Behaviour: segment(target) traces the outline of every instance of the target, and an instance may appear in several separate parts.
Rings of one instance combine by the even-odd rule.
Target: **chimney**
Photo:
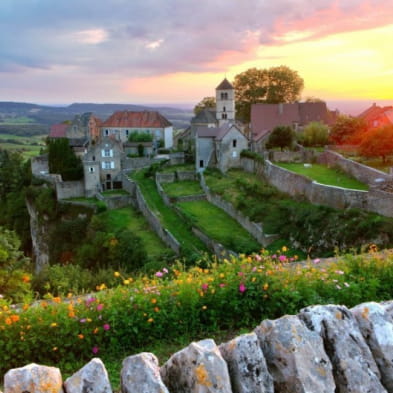
[[[278,106],[279,115],[283,115],[283,103],[279,103]]]

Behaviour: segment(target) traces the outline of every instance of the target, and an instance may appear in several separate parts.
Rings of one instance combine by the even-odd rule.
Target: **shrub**
[[[142,132],[134,131],[129,135],[128,140],[130,142],[152,142],[153,140],[153,136],[151,133],[147,132]]]

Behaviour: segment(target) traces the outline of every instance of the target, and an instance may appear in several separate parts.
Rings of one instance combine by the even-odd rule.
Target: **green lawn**
[[[126,190],[120,189],[115,189],[111,190],[107,190],[102,192],[101,194],[108,197],[112,196],[129,195],[129,194]]]
[[[257,241],[233,219],[221,209],[204,200],[199,201],[187,202],[180,202],[177,204],[191,222],[195,223],[200,229],[210,237],[220,243],[225,247],[237,252],[249,253],[253,251],[258,251],[261,247]]]
[[[0,134],[0,148],[5,150],[16,151],[20,152],[26,159],[39,155],[41,148],[45,147],[44,138],[48,135],[40,135],[28,137],[26,136],[20,136],[9,134]]]
[[[274,163],[276,165],[291,171],[305,176],[322,184],[336,186],[344,188],[362,190],[368,190],[368,186],[338,170],[331,168],[318,164],[313,164],[312,163],[310,167],[306,167],[303,163]]]
[[[131,177],[138,183],[148,205],[156,214],[165,228],[167,228],[180,243],[184,251],[188,253],[199,253],[207,251],[205,246],[192,232],[186,222],[185,222],[169,207],[165,205],[161,197],[158,193],[155,183],[152,178],[148,178],[144,177],[144,170],[142,170],[131,173]]]
[[[162,186],[167,195],[173,197],[185,196],[192,195],[203,194],[203,191],[198,181],[179,181],[172,183],[166,183],[162,184]]]
[[[149,259],[157,259],[164,254],[170,253],[171,251],[161,240],[150,227],[143,215],[130,206],[123,208],[106,211],[100,214],[103,217],[107,224],[109,229],[114,232],[121,230],[127,229],[135,233],[142,238],[143,243],[147,252]]]
[[[177,165],[165,166],[160,169],[159,172],[168,173],[174,172],[177,171],[195,171],[195,165],[193,164],[181,164]]]
[[[89,198],[83,197],[76,197],[74,198],[70,198],[66,199],[66,201],[70,201],[81,202],[89,204],[95,205],[98,207],[102,207],[106,208],[106,204],[102,201],[101,201],[94,197]]]

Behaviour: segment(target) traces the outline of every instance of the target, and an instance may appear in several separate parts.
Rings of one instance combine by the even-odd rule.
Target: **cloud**
[[[98,44],[103,42],[106,41],[108,37],[108,33],[104,29],[98,28],[99,29],[94,29],[84,30],[78,31],[72,34],[72,38],[76,40],[78,42],[86,44]]]

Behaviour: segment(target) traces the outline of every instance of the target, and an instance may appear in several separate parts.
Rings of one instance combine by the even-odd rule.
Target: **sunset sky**
[[[64,104],[76,102],[157,103],[195,103],[205,96],[213,95],[214,89],[225,75],[232,81],[235,75],[251,67],[266,68],[273,66],[286,65],[298,72],[305,82],[303,97],[314,96],[328,100],[366,100],[370,102],[385,100],[393,101],[393,4],[385,0],[140,0],[0,0],[0,101],[20,101],[53,104]]]

